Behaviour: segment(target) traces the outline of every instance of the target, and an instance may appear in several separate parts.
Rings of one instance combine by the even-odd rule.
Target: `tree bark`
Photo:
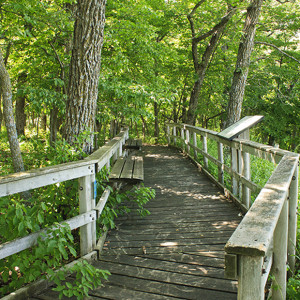
[[[86,138],[82,146],[84,151],[88,153],[92,152],[93,147],[95,124],[95,119],[98,91],[98,86],[100,67],[101,51],[103,40],[103,33],[105,21],[105,12],[106,0],[79,0],[77,3],[77,14],[75,22],[73,46],[70,67],[68,93],[67,92],[66,115],[65,138],[71,145],[82,131],[87,130],[90,132],[89,136]]]
[[[4,60],[0,51],[0,86],[2,95],[3,103],[3,111],[5,123],[7,130],[8,137],[10,146],[13,164],[14,170],[15,172],[19,172],[24,171],[24,166],[21,154],[17,133],[13,112],[12,98],[12,94],[11,83],[9,75],[5,67]]]
[[[50,145],[53,146],[56,141],[57,137],[58,123],[58,108],[54,105],[50,112]]]
[[[1,92],[0,94],[0,131],[1,133],[2,125],[3,115],[2,111],[1,102],[2,97],[1,96]]]
[[[229,94],[229,100],[227,110],[227,119],[225,123],[224,128],[228,127],[239,120],[241,116],[242,106],[245,88],[249,69],[250,61],[251,54],[253,49],[256,26],[260,13],[261,7],[263,0],[253,0],[247,9],[246,18],[240,43],[238,51],[237,58],[236,67],[234,72],[233,77],[231,88]]]
[[[157,143],[158,143],[159,135],[159,106],[157,102],[154,102],[154,112],[155,122],[154,135],[156,142]]]
[[[25,73],[21,73],[18,77],[18,92],[16,98],[15,112],[16,118],[16,127],[18,136],[25,135],[26,117],[25,110],[25,106],[26,98],[23,92],[22,91],[22,87],[25,83],[26,82],[27,74]]]
[[[198,37],[196,37],[193,20],[192,17],[196,10],[199,6],[200,1],[188,16],[189,21],[191,26],[192,36],[192,52],[195,72],[197,79],[194,83],[193,89],[191,93],[189,102],[189,106],[186,117],[183,121],[186,123],[191,124],[195,123],[196,112],[198,104],[198,100],[207,69],[211,58],[212,58],[219,41],[219,40],[225,29],[227,24],[236,11],[236,8],[229,6],[228,10],[226,14],[219,23],[214,26],[211,30],[204,34]],[[211,36],[210,40],[201,59],[201,63],[199,63],[198,56],[198,43],[205,39],[210,36]]]

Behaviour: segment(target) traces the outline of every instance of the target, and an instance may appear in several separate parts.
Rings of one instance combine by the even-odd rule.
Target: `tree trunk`
[[[3,101],[3,111],[5,123],[7,130],[8,137],[10,146],[13,163],[14,171],[19,172],[24,171],[24,167],[20,149],[17,133],[13,112],[11,83],[9,75],[5,67],[2,55],[0,51],[0,84]]]
[[[3,115],[2,111],[1,102],[2,97],[1,96],[1,92],[0,94],[0,131],[1,133],[2,125]]]
[[[193,89],[191,93],[189,102],[189,106],[185,120],[182,120],[186,123],[191,124],[195,123],[196,112],[198,105],[198,100],[207,69],[211,58],[212,58],[219,41],[219,40],[225,29],[227,24],[236,11],[236,8],[229,6],[228,10],[226,14],[217,25],[215,25],[213,29],[206,33],[196,38],[195,32],[194,25],[192,17],[195,12],[197,5],[188,16],[191,25],[192,35],[192,50],[194,66],[195,71],[197,78],[194,84]],[[210,40],[201,59],[201,63],[199,65],[198,58],[198,43],[203,40],[209,36],[211,36]]]
[[[47,115],[44,113],[42,113],[41,118],[41,125],[40,123],[41,128],[45,133],[47,129]]]
[[[157,102],[154,102],[154,108],[155,124],[154,135],[156,143],[158,143],[159,135],[159,107]]]
[[[26,118],[25,109],[25,100],[26,100],[24,95],[22,95],[16,97],[16,104],[15,108],[16,120],[16,127],[18,136],[25,135]]]
[[[237,56],[237,60],[232,83],[229,95],[229,100],[227,110],[227,119],[224,128],[228,127],[240,119],[241,115],[243,99],[247,77],[250,63],[250,57],[253,49],[256,26],[259,16],[263,0],[254,0],[247,9],[246,18],[241,39]]]
[[[56,141],[57,137],[58,123],[58,108],[55,106],[51,109],[50,114],[50,145],[53,146]]]
[[[24,71],[18,77],[18,83],[17,81],[18,90],[16,98],[15,112],[16,118],[16,127],[18,136],[25,135],[26,117],[25,110],[25,106],[26,98],[23,92],[23,85],[26,83],[27,75]]]
[[[98,86],[100,67],[101,51],[103,40],[103,33],[105,21],[105,10],[106,0],[77,0],[77,13],[74,30],[73,48],[70,66],[68,94],[67,92],[66,115],[65,138],[71,145],[82,131],[87,130],[91,133],[85,140],[82,146],[86,153],[92,152],[93,147],[95,124],[95,119],[98,91]]]

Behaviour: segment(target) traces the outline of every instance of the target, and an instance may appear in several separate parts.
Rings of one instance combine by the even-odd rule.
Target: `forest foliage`
[[[131,126],[131,132],[149,142],[164,142],[165,123],[170,122],[183,122],[187,113],[191,91],[197,78],[193,65],[192,48],[192,34],[188,16],[197,3],[202,2],[194,16],[194,26],[197,34],[202,35],[210,31],[225,14],[229,6],[235,7],[236,11],[229,21],[209,61],[195,112],[197,126],[208,128],[220,131],[226,118],[227,105],[247,8],[251,1],[225,0],[203,1],[189,0],[185,1],[167,0],[117,0],[107,2],[103,45],[101,53],[101,67],[97,101],[96,128],[97,136],[96,145],[100,145],[111,136],[124,124]],[[5,65],[11,78],[16,124],[26,169],[48,166],[81,158],[83,154],[79,144],[71,146],[62,139],[66,113],[66,104],[76,6],[76,0],[0,0],[0,47]],[[256,33],[242,109],[242,115],[264,115],[265,119],[253,132],[252,139],[295,152],[300,152],[300,84],[299,80],[300,46],[300,5],[299,0],[284,1],[276,0],[265,0],[262,5],[259,21],[256,25]],[[26,207],[22,199],[4,199],[0,205],[0,212],[10,202],[11,206],[3,222],[12,228],[18,224],[16,236],[7,236],[1,232],[1,241],[21,236],[51,223],[60,221],[76,213],[66,209],[65,191],[74,192],[78,188],[69,182],[56,187],[44,188],[48,199],[41,199],[38,192],[33,195],[36,206]],[[7,144],[3,115],[3,104],[0,97],[0,176],[13,172]],[[113,226],[113,216],[119,213],[109,206],[103,221]],[[210,37],[198,43],[198,56],[202,57]],[[71,248],[67,254],[62,251],[57,253],[57,257],[65,259],[75,253]],[[35,279],[34,268],[23,259],[24,268],[32,268],[31,279]],[[115,195],[112,202],[118,206],[121,196]],[[49,215],[51,220],[45,218],[49,211],[56,212]],[[144,191],[147,199],[154,196]],[[142,199],[144,195],[136,194],[137,199]],[[144,215],[143,203],[140,210]],[[55,203],[55,199],[60,199],[60,203]],[[15,279],[19,276],[16,270]]]

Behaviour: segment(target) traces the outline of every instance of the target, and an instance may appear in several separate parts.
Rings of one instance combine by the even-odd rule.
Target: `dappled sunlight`
[[[178,246],[178,243],[176,242],[163,242],[165,243],[161,243],[160,246],[167,247],[174,247]]]

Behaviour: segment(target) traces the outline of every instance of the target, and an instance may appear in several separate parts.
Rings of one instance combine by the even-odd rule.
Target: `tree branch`
[[[278,51],[282,54],[286,56],[300,64],[300,61],[294,57],[288,54],[280,49],[276,46],[272,44],[264,42],[255,41],[255,44],[260,44],[272,47]]]
[[[195,71],[198,70],[199,66],[198,56],[197,43],[194,39],[195,39],[195,32],[194,23],[192,18],[198,8],[203,4],[205,0],[202,0],[198,2],[192,10],[187,16],[188,19],[190,24],[192,36],[192,51],[194,67]]]
[[[236,10],[236,8],[231,8],[228,12],[224,17],[222,17],[221,21],[217,24],[210,30],[204,34],[201,35],[197,37],[194,37],[194,41],[197,43],[198,43],[202,40],[203,40],[208,37],[212,35],[220,28],[224,25],[225,22],[226,24]]]

